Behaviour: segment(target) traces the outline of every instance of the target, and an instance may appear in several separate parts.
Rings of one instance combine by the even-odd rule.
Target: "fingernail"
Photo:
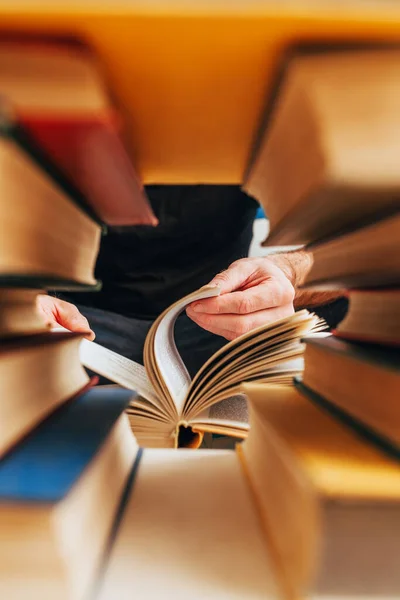
[[[203,306],[202,307],[201,303],[195,303],[191,305],[191,309],[195,312],[205,312]]]

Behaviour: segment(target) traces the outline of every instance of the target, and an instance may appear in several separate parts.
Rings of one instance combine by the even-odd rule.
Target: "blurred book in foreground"
[[[62,42],[47,42],[39,39],[39,41],[0,41],[0,95],[5,96],[15,108],[18,117],[32,136],[78,187],[101,220],[110,225],[156,225],[157,221],[147,200],[144,190],[130,161],[122,140],[119,112],[110,103],[99,62],[89,49],[81,45]]]

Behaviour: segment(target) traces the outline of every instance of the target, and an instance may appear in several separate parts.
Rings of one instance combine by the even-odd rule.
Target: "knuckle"
[[[250,313],[253,311],[253,303],[250,297],[244,297],[240,299],[238,307],[238,313],[244,315]]]
[[[221,299],[219,298],[211,299],[210,300],[210,301],[206,303],[206,306],[209,311],[214,314],[219,314],[223,312],[223,310],[221,306]]]
[[[223,271],[214,277],[213,283],[223,282],[227,282],[230,278],[230,276],[227,270]]]

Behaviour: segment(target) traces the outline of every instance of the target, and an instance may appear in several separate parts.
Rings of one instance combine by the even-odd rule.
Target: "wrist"
[[[312,255],[304,250],[296,250],[296,251],[284,253],[277,253],[268,255],[267,258],[280,268],[291,283],[295,289],[302,284],[312,264]]]

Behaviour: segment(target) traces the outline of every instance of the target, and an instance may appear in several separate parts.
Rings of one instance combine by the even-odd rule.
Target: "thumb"
[[[79,333],[84,333],[87,338],[91,340],[95,339],[95,334],[91,329],[88,321],[73,304],[64,301],[47,295],[39,295],[37,299],[37,307],[39,311],[45,318],[48,323],[52,326],[60,325],[71,331]]]
[[[233,263],[225,270],[215,276],[212,280],[209,285],[217,285],[221,290],[221,294],[232,292],[239,289],[245,285],[254,273],[254,266],[244,258],[243,260],[239,260]]]

